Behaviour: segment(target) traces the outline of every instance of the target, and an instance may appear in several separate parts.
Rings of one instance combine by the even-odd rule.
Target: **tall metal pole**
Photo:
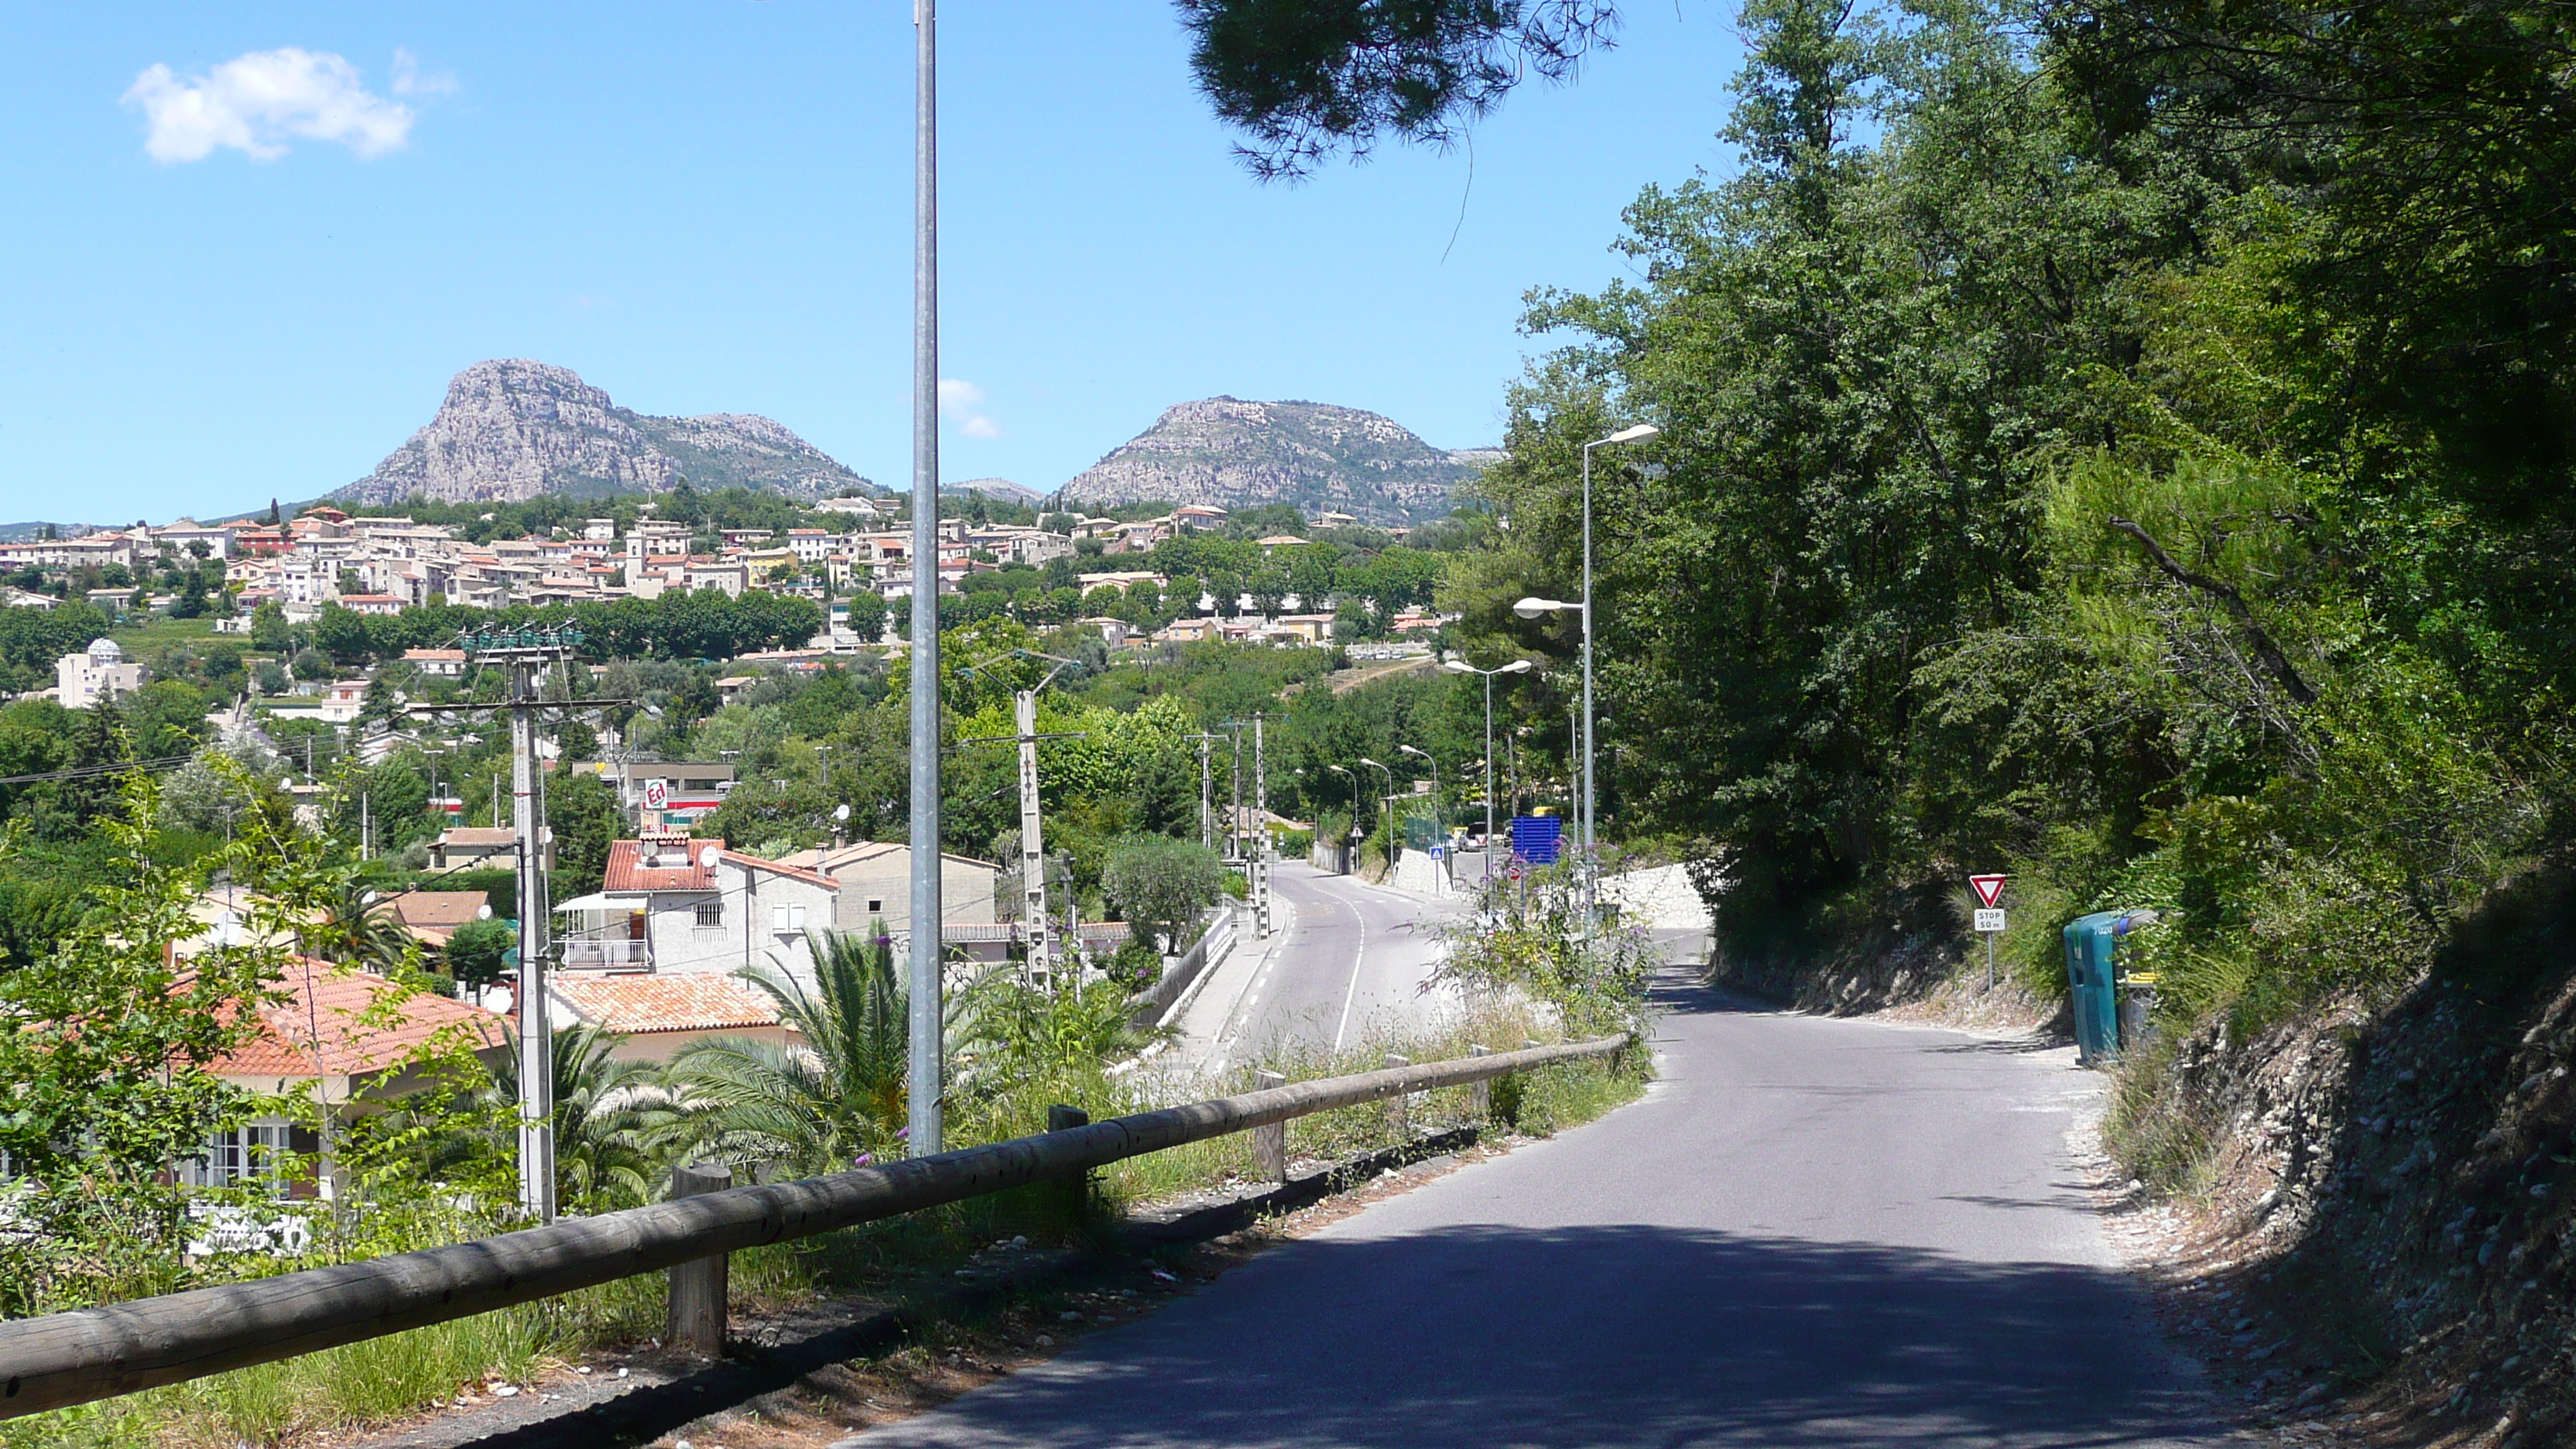
[[[512,682],[512,797],[519,923],[519,1000],[518,1045],[519,1119],[517,1136],[521,1209],[544,1223],[556,1217],[551,1030],[547,987],[546,924],[549,905],[543,879],[542,824],[535,794],[536,660],[516,657],[510,663]]]
[[[1594,931],[1597,864],[1595,857],[1593,728],[1594,712],[1594,654],[1592,508],[1592,443],[1585,444],[1582,455],[1583,590],[1582,595],[1582,784],[1580,796],[1584,932],[1587,959]]]
[[[1485,672],[1485,719],[1484,788],[1487,826],[1483,856],[1484,874],[1491,875],[1491,859],[1495,846],[1494,834],[1495,824],[1494,798],[1496,785],[1493,752],[1493,672]]]
[[[935,0],[916,0],[916,237],[913,430],[913,594],[911,668],[911,888],[909,986],[909,1072],[908,1151],[917,1157],[942,1150],[944,1067],[941,965],[940,722],[938,651],[938,342]]]

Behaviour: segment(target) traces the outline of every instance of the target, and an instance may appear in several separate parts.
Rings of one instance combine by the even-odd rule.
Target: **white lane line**
[[[1359,934],[1359,945],[1356,951],[1345,1000],[1332,1049],[1338,1052],[1343,1044],[1355,998],[1361,966],[1365,958],[1368,931],[1366,915],[1354,903],[1352,911]]]

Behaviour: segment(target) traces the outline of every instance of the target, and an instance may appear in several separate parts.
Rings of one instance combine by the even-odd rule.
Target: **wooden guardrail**
[[[1287,1085],[812,1179],[695,1193],[660,1203],[441,1247],[83,1310],[0,1323],[0,1419],[93,1401],[495,1310],[769,1243],[793,1240],[1099,1167],[1126,1158],[1401,1094],[1485,1082],[1508,1073],[1617,1053],[1630,1041],[1623,1035]],[[1284,1172],[1284,1138],[1280,1148],[1264,1142],[1266,1165]]]

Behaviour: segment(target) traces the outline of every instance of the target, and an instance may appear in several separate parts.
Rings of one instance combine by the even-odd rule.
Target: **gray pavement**
[[[1460,1171],[1266,1254],[1195,1295],[937,1411],[848,1441],[867,1446],[1763,1446],[2172,1446],[2228,1443],[2204,1392],[2159,1341],[2137,1288],[2115,1269],[2070,1144],[2071,1130],[2098,1105],[2100,1079],[2072,1068],[2071,1053],[1945,1031],[1770,1013],[1677,987],[1658,1036],[1662,1078],[1646,1099],[1591,1125]]]
[[[1183,1035],[1199,1045],[1197,1055],[1214,1067],[1287,1037],[1330,1048],[1363,1038],[1372,1024],[1388,1024],[1439,1005],[1422,990],[1439,960],[1437,925],[1460,909],[1460,902],[1371,887],[1350,877],[1328,875],[1301,863],[1282,863],[1272,870],[1273,893],[1289,907],[1287,928],[1269,944],[1243,940],[1182,1018]]]

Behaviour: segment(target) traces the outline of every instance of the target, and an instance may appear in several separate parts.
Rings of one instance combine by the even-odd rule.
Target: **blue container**
[[[2080,1064],[2098,1066],[2117,1056],[2123,1045],[2118,949],[2125,936],[2153,921],[2152,912],[2106,911],[2083,916],[2065,927],[2063,936]]]
[[[1556,816],[1516,816],[1510,822],[1510,840],[1514,857],[1527,863],[1545,865],[1557,863],[1561,854],[1563,820]]]

